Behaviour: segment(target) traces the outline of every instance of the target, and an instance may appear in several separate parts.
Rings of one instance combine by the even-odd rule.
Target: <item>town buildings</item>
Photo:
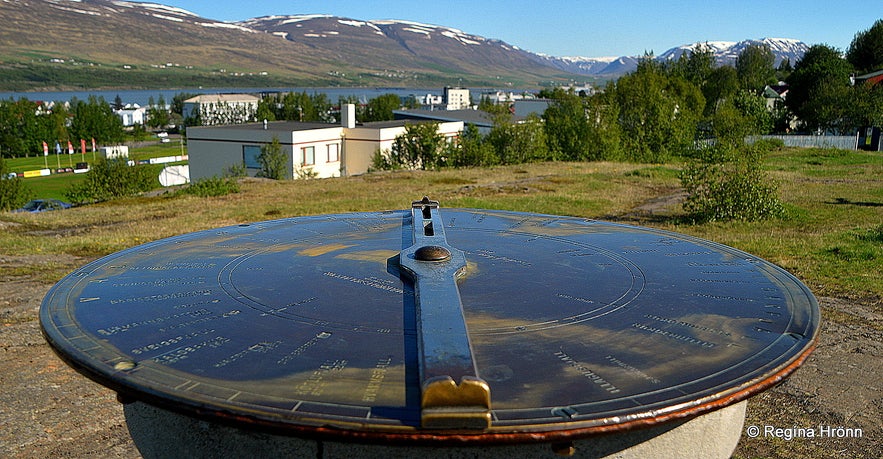
[[[260,171],[261,165],[258,159],[262,148],[278,139],[287,162],[286,178],[323,178],[356,175],[367,172],[376,152],[390,151],[395,138],[406,131],[406,125],[416,121],[408,120],[386,121],[360,124],[355,121],[355,107],[349,103],[341,108],[341,123],[335,124],[284,121],[190,127],[187,130],[190,177],[191,181],[223,175],[230,169],[244,165],[249,175],[254,176]],[[439,122],[439,132],[447,138],[456,138],[463,129],[463,121]]]

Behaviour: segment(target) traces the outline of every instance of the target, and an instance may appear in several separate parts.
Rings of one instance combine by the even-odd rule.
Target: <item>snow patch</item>
[[[279,25],[284,25],[301,22],[313,19],[324,18],[328,18],[332,16],[321,14],[316,14],[314,15],[288,16],[279,23]]]
[[[54,8],[61,10],[75,13],[80,14],[97,16],[101,16],[102,14],[97,12],[78,9],[64,6],[61,5],[56,2],[50,2]]]
[[[346,25],[355,27],[360,28],[364,26],[369,24],[366,22],[354,20],[341,20],[343,19],[336,21],[342,25]]]
[[[431,32],[427,30],[419,29],[415,28],[407,27],[402,29],[402,30],[425,35],[425,36],[429,36]]]
[[[255,30],[232,23],[220,22],[213,22],[211,23],[197,23],[198,25],[209,28],[218,28],[236,30],[252,33],[258,33]]]
[[[441,34],[446,37],[454,39],[466,45],[480,45],[481,43],[477,41],[469,39],[465,36],[453,32],[449,30],[441,32]]]
[[[150,15],[157,18],[171,21],[175,22],[179,22],[183,23],[184,21],[182,18],[169,16],[155,13],[151,13]]]
[[[187,10],[180,8],[154,3],[145,3],[137,2],[139,3],[124,1],[114,1],[112,4],[123,7],[138,7],[168,13],[194,17],[195,18],[200,16]]]

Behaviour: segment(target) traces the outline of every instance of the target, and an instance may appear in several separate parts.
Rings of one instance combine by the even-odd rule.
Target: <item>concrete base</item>
[[[482,458],[497,457],[509,459],[570,456],[576,458],[729,458],[741,437],[747,401],[741,402],[687,421],[681,421],[651,428],[573,441],[572,449],[548,444],[526,444],[520,445],[457,447],[400,447],[381,445],[331,442],[267,434],[207,422],[164,410],[139,402],[123,405],[129,430],[135,444],[144,458],[206,458],[229,457],[268,458],[403,458],[411,457],[430,458]]]

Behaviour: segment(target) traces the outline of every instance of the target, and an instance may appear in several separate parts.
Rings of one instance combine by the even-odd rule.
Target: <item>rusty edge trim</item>
[[[607,418],[585,421],[593,425],[570,428],[557,428],[563,424],[511,426],[506,426],[507,432],[496,431],[494,426],[485,431],[443,430],[423,430],[407,427],[398,429],[379,425],[375,428],[359,423],[342,423],[338,426],[329,426],[327,420],[305,420],[303,425],[287,424],[228,412],[183,404],[158,394],[150,394],[117,384],[112,384],[107,378],[76,362],[56,350],[54,345],[50,346],[63,361],[85,376],[117,392],[118,400],[124,403],[140,401],[162,409],[207,421],[238,428],[272,434],[305,438],[313,440],[352,443],[421,446],[475,446],[561,442],[619,433],[662,425],[671,422],[686,421],[699,416],[740,402],[780,384],[803,364],[818,345],[819,331],[817,327],[815,335],[805,350],[775,373],[754,383],[749,383],[717,397],[707,397],[708,401],[692,404],[683,404],[668,411],[661,412],[624,422],[613,423]]]

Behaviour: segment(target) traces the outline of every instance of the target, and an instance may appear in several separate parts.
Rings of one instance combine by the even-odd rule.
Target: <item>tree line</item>
[[[797,132],[853,135],[861,127],[883,125],[883,84],[856,83],[854,76],[883,69],[883,20],[878,20],[870,29],[857,34],[845,54],[827,45],[813,45],[794,66],[786,60],[776,68],[772,51],[765,45],[751,45],[741,52],[734,65],[717,66],[709,46],[698,45],[675,61],[661,63],[650,54],[640,61],[635,71],[607,84],[603,90],[591,95],[578,94],[559,88],[541,91],[539,96],[553,101],[543,114],[514,124],[508,109],[482,101],[479,107],[491,113],[494,121],[489,133],[481,136],[474,127],[466,127],[458,144],[416,148],[417,127],[411,128],[391,151],[374,157],[376,169],[418,166],[424,168],[482,166],[546,160],[589,161],[601,160],[661,163],[676,157],[688,157],[695,154],[697,146],[710,139],[722,144],[739,145],[745,137],[754,134]],[[767,106],[764,89],[781,81],[788,85],[787,97],[772,107]]]

